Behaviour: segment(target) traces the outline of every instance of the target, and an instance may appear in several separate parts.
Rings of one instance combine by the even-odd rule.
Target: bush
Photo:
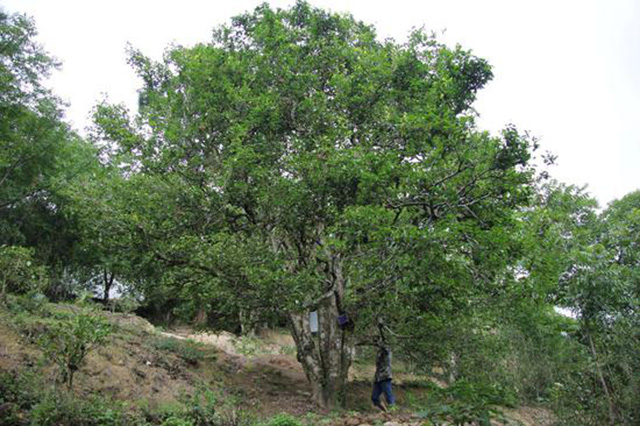
[[[60,370],[62,382],[67,384],[68,389],[72,389],[74,373],[83,365],[86,355],[96,346],[102,344],[110,333],[112,326],[102,317],[85,311],[52,323],[38,341],[39,346],[43,349],[44,353],[57,364]]]
[[[0,373],[0,405],[9,404],[14,404],[21,409],[28,409],[37,402],[39,398],[38,391],[39,386],[35,381],[35,376],[32,374],[19,374],[15,372],[4,371]]]
[[[162,423],[162,426],[195,426],[195,424],[190,420],[186,420],[178,417],[172,416],[168,418]]]
[[[256,424],[250,417],[236,408],[236,401],[232,398],[222,398],[222,394],[200,386],[194,395],[186,394],[182,395],[179,404],[171,404],[152,409],[147,406],[141,407],[145,414],[146,420],[153,424],[176,426],[188,425],[197,426],[248,426]]]
[[[8,293],[24,294],[29,292],[43,289],[47,283],[47,271],[45,267],[41,266],[37,266],[33,259],[33,250],[28,248],[15,246],[3,246],[0,246],[0,301],[4,301]]]
[[[30,424],[36,426],[80,425],[93,426],[122,426],[142,423],[141,419],[137,417],[135,413],[129,411],[120,403],[99,397],[84,399],[76,398],[72,394],[63,392],[50,392],[39,403],[34,406],[29,414]]]
[[[234,348],[238,353],[247,356],[253,356],[258,355],[264,352],[262,341],[256,337],[250,336],[241,336],[236,338],[232,342]]]
[[[20,372],[0,372],[0,425],[4,426],[26,424],[37,426],[61,425],[65,426],[86,425],[114,426],[138,424],[144,424],[134,412],[130,411],[121,403],[95,396],[88,399],[80,399],[69,393],[55,389],[51,389],[43,382],[42,377],[35,372],[29,371]]]
[[[127,294],[119,298],[111,300],[110,303],[113,311],[128,314],[132,313],[138,309],[141,305],[137,298],[131,294]]]
[[[36,376],[32,374],[25,374],[21,375],[16,372],[0,372],[0,425],[4,426],[21,424],[24,412],[28,411],[31,407],[37,403],[40,397],[39,392],[39,386],[35,380]]]
[[[280,413],[267,421],[263,426],[302,426],[302,423],[296,418],[288,414],[284,413]]]
[[[436,388],[431,391],[425,409],[421,412],[420,416],[436,424],[451,422],[456,425],[474,424],[490,426],[492,419],[503,420],[503,415],[495,406],[500,405],[511,405],[512,399],[500,389],[493,386],[485,386],[461,380],[448,388]]]
[[[5,298],[5,304],[8,310],[14,314],[19,314],[25,312],[35,314],[44,314],[44,309],[48,302],[47,296],[39,292],[29,292],[23,295],[7,295]]]
[[[186,396],[184,402],[186,409],[186,417],[198,425],[215,425],[221,423],[220,413],[217,412],[217,400],[216,396],[211,390],[206,389],[204,390],[199,390],[192,396]]]
[[[204,355],[200,348],[201,345],[191,341],[184,341],[170,337],[159,337],[154,339],[151,344],[155,349],[172,352],[174,353],[186,362],[190,364],[195,365],[204,358]]]

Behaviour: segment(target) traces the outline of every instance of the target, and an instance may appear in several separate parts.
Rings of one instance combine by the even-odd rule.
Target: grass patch
[[[167,352],[173,353],[186,362],[191,365],[196,365],[205,358],[204,345],[200,343],[189,340],[182,340],[170,337],[162,336],[157,336],[151,339],[150,344],[154,349]]]

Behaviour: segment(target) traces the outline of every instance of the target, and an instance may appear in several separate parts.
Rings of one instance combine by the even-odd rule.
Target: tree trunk
[[[458,356],[454,350],[450,354],[448,369],[448,380],[447,385],[454,385],[458,377]]]
[[[588,340],[590,349],[593,357],[599,379],[604,392],[607,399],[609,412],[610,424],[613,425],[617,424],[616,408],[610,391],[603,373],[599,362],[599,358],[592,338],[591,333],[587,333]]]
[[[339,311],[336,297],[332,295],[323,299],[317,307],[319,332],[313,335],[309,327],[309,312],[289,314],[289,320],[292,334],[297,346],[298,358],[310,383],[313,399],[319,406],[330,409],[342,407],[345,401],[348,372],[351,363],[352,349],[352,344],[347,332],[339,327],[338,322]]]
[[[342,260],[340,255],[333,253],[323,244],[318,244],[322,248],[325,261],[319,271],[325,275],[325,293],[318,299],[307,304],[302,311],[292,311],[287,313],[290,330],[296,344],[297,357],[302,366],[310,385],[313,400],[321,407],[329,409],[343,407],[345,402],[348,373],[352,359],[354,345],[349,331],[339,326],[338,319],[342,313],[342,306],[346,282],[342,270]],[[310,311],[317,311],[318,333],[311,333],[309,321]],[[279,243],[273,238],[272,243],[273,251],[278,251]],[[291,264],[289,273],[295,273],[297,264]],[[297,254],[301,257],[305,250],[299,250]],[[316,234],[323,235],[322,228]]]
[[[109,301],[109,294],[113,284],[115,275],[114,273],[109,274],[106,268],[103,272],[104,290],[103,296],[103,300],[105,304]]]
[[[243,336],[255,337],[257,334],[257,322],[255,319],[255,313],[251,310],[240,308],[239,313],[240,330],[240,334]]]
[[[195,317],[193,321],[195,325],[199,327],[204,326],[206,325],[208,318],[207,311],[205,307],[199,307],[196,313]]]

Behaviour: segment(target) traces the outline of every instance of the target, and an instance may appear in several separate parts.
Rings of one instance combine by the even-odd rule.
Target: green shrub
[[[136,298],[136,297],[130,294],[127,294],[119,298],[111,300],[110,303],[113,311],[128,314],[132,313],[140,307],[140,302]]]
[[[156,349],[174,353],[186,362],[190,364],[195,365],[205,357],[201,349],[202,345],[192,341],[178,339],[170,337],[158,337],[152,340],[151,345]]]
[[[35,374],[31,373],[20,374],[17,372],[4,371],[0,373],[0,426],[4,426],[15,425],[23,423],[21,419],[28,410],[40,400],[40,385]]]
[[[38,316],[25,312],[19,312],[10,318],[10,324],[16,332],[20,334],[21,338],[25,341],[32,344],[38,344],[41,338],[53,324],[57,323],[57,320],[50,318]]]
[[[195,424],[193,421],[180,418],[178,417],[172,416],[163,421],[162,426],[195,426]]]
[[[32,373],[22,373],[4,371],[0,373],[0,405],[7,404],[14,404],[21,409],[28,409],[38,401],[39,397],[38,391],[40,386],[36,381],[36,376]]]
[[[22,417],[19,408],[16,404],[9,403],[0,404],[0,426],[11,426],[18,425],[22,423],[21,418]]]
[[[37,341],[47,357],[55,362],[59,366],[62,382],[67,384],[68,389],[72,389],[74,373],[83,365],[86,356],[93,348],[103,343],[111,331],[111,326],[103,317],[84,311],[52,323]]]
[[[46,309],[48,301],[47,297],[43,294],[37,291],[31,291],[22,295],[12,295],[10,294],[5,296],[5,305],[8,311],[15,315],[23,313],[28,313],[41,316],[46,314]]]
[[[127,409],[125,405],[119,402],[95,396],[88,398],[79,398],[70,393],[48,386],[36,371],[23,371],[19,372],[0,372],[0,425],[4,426],[26,424],[47,426],[52,425],[73,426],[78,425],[97,426],[144,425],[143,419],[133,411]]]
[[[8,293],[22,294],[43,289],[47,283],[47,271],[45,267],[36,265],[33,256],[33,250],[28,248],[15,246],[3,246],[0,246],[0,301],[4,301]]]
[[[134,412],[127,410],[121,403],[99,397],[94,397],[87,399],[78,398],[69,393],[63,392],[48,392],[40,402],[33,407],[29,414],[30,424],[36,426],[80,425],[93,426],[123,426],[143,423]]]
[[[500,388],[460,380],[448,388],[438,388],[431,391],[425,408],[418,414],[436,424],[451,423],[456,425],[475,424],[482,426],[489,426],[492,419],[503,420],[503,414],[495,407],[499,405],[511,405],[512,397],[508,395]]]
[[[288,414],[284,413],[280,413],[267,421],[263,426],[302,426],[302,423],[296,418]]]
[[[198,389],[194,395],[184,397],[183,401],[186,411],[186,417],[198,425],[213,425],[220,424],[220,413],[217,412],[217,405],[218,401],[214,392],[207,389]]]
[[[264,352],[263,344],[262,344],[261,340],[256,337],[250,336],[241,336],[232,340],[232,342],[235,350],[240,354],[247,356],[252,356],[260,354]]]
[[[221,392],[216,392],[206,388],[201,387],[192,395],[185,396],[182,401],[185,408],[185,413],[183,417],[194,422],[195,425],[226,426],[247,426],[255,424],[245,412],[237,409],[237,403],[236,399]]]
[[[156,408],[152,408],[147,404],[140,407],[147,421],[152,424],[167,425],[219,426],[248,426],[256,424],[247,414],[237,409],[235,398],[224,396],[221,392],[213,391],[204,387],[199,387],[194,394],[183,394],[178,403],[166,404]]]

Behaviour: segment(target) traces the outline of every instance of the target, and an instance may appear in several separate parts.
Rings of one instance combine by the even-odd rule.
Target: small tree
[[[61,374],[62,382],[67,384],[68,389],[72,390],[74,373],[81,367],[88,353],[95,347],[103,343],[111,331],[110,325],[104,318],[88,312],[81,312],[58,322],[47,330],[39,342],[46,355],[58,365]]]

